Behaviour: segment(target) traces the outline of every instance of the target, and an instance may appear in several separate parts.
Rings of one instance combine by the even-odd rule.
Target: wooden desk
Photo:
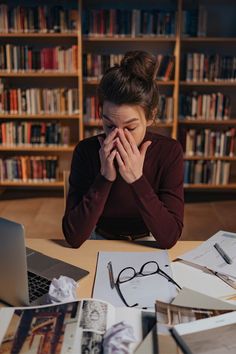
[[[92,297],[92,289],[95,273],[97,258],[98,251],[114,251],[123,252],[127,251],[142,252],[146,252],[157,251],[157,248],[140,245],[133,242],[119,241],[88,240],[78,249],[73,249],[67,246],[65,241],[59,240],[30,239],[26,239],[26,245],[31,248],[41,252],[49,256],[57,258],[74,265],[85,269],[90,272],[88,276],[80,280],[79,284],[78,293],[79,298],[88,297]],[[183,253],[194,248],[200,244],[200,241],[180,241],[168,252],[171,260],[172,260]]]

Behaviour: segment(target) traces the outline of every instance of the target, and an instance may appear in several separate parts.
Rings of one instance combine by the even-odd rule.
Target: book
[[[223,354],[234,354],[236,350],[236,340],[235,336],[236,324],[236,312],[232,312],[200,320],[189,323],[176,324],[170,331],[177,344],[181,349],[184,354],[198,354],[202,353],[209,354],[214,354],[218,353]]]
[[[106,302],[94,299],[82,299],[78,301],[41,306],[24,308],[9,307],[0,309],[0,352],[29,353],[46,354],[52,353],[73,354],[98,353],[102,353],[102,343],[104,335],[108,328],[117,323],[124,321],[133,328],[136,341],[129,346],[133,352],[142,338],[141,311],[134,309],[119,309]]]
[[[177,327],[183,324],[186,326],[186,330],[192,324],[202,320],[200,319],[209,319],[214,318],[220,315],[230,313],[234,310],[234,306],[226,308],[223,301],[222,304],[222,308],[220,305],[220,301],[216,308],[203,308],[195,306],[187,306],[177,305],[170,303],[165,303],[160,301],[156,301],[156,309],[157,331],[157,339],[159,346],[159,352],[164,353],[179,353],[174,342],[170,335],[171,334],[176,341],[177,345],[180,346],[184,354],[190,354],[192,353],[179,335],[175,336]],[[208,352],[204,351],[200,351],[193,354],[208,354]],[[212,298],[208,297],[209,298],[208,303],[210,304]],[[213,299],[214,304],[215,299]]]

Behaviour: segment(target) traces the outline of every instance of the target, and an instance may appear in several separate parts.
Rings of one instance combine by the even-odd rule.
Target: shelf
[[[82,117],[78,114],[73,115],[63,114],[65,115],[56,114],[38,114],[34,115],[22,114],[0,114],[0,119],[5,119],[9,120],[14,119],[28,119],[26,120],[42,119],[49,120],[47,119],[68,120],[77,120],[81,118]]]
[[[0,33],[0,38],[27,38],[25,39],[34,38],[40,38],[44,39],[47,38],[51,39],[60,38],[73,38],[77,39],[78,35],[78,33],[77,32],[71,33],[73,32],[57,33],[52,33],[54,32],[48,33],[19,33],[15,32],[13,33]]]
[[[93,79],[84,79],[83,82],[85,85],[98,85],[100,81],[101,80]],[[164,85],[162,86],[167,85],[167,86],[169,85],[173,85],[175,84],[174,80],[165,81],[157,80],[158,85]]]
[[[211,81],[213,82],[207,81],[200,81],[196,82],[192,81],[180,81],[180,85],[185,86],[236,86],[236,80],[234,81]]]
[[[231,157],[229,156],[218,156],[220,157],[212,156],[195,156],[197,155],[192,156],[184,155],[184,160],[211,160],[218,161],[216,160],[231,161],[236,161],[236,156]]]
[[[199,184],[185,184],[184,187],[185,190],[195,190],[197,191],[201,189],[206,190],[236,190],[236,183],[232,183],[224,185]]]
[[[19,152],[23,151],[36,152],[71,152],[74,150],[74,146],[38,146],[40,145],[30,146],[19,145],[17,146],[0,146],[0,151],[6,151]]]
[[[236,37],[182,37],[181,40],[183,42],[191,42],[189,43],[198,42],[227,42],[231,43],[236,42]]]
[[[90,128],[95,127],[101,127],[101,128],[103,127],[102,122],[98,121],[92,121],[90,122],[84,122],[84,127],[92,127]]]
[[[79,75],[79,74],[74,72],[72,73],[64,73],[56,71],[52,71],[44,72],[46,71],[32,72],[27,71],[25,72],[12,72],[0,71],[0,78],[3,77],[16,77],[14,78],[23,77],[27,77],[31,78],[35,77],[39,78],[50,77],[58,78],[59,77],[73,77],[77,78]]]
[[[220,125],[225,125],[227,126],[232,125],[236,125],[236,119],[220,120],[193,120],[190,119],[186,120],[179,120],[178,124],[185,125]]]
[[[0,181],[0,188],[3,187],[44,187],[63,188],[63,181],[47,182],[34,182],[8,181]]]
[[[142,41],[149,42],[175,42],[177,37],[173,36],[162,36],[164,37],[158,36],[142,36],[138,37],[124,36],[115,35],[111,36],[101,35],[97,35],[90,36],[85,34],[82,38],[84,42],[88,41],[88,42],[92,41],[103,42],[144,42]]]

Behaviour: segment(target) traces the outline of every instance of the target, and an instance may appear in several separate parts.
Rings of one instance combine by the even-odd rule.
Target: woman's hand
[[[115,137],[116,137],[118,129],[116,128],[107,136],[105,140],[102,137],[98,137],[100,144],[101,147],[99,151],[100,160],[101,164],[101,168],[100,172],[106,179],[110,181],[114,181],[116,178],[117,174],[116,169],[114,165],[114,159],[116,155],[115,141]]]
[[[131,133],[126,129],[123,132],[123,129],[118,129],[118,136],[115,140],[117,149],[116,155],[116,159],[119,167],[119,172],[123,179],[128,183],[133,183],[141,177],[143,173],[143,166],[146,152],[152,141],[147,141],[142,144],[139,150],[134,139]]]

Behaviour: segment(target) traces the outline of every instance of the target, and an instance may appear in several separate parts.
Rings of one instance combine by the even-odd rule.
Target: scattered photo
[[[92,332],[84,331],[82,335],[81,354],[95,354],[102,353],[102,345],[103,335],[96,333]]]
[[[29,353],[46,354],[62,354],[71,353],[71,348],[73,348],[76,330],[78,325],[78,321],[80,302],[73,302],[53,306],[24,309],[22,310],[15,310],[8,327],[0,347],[0,353],[29,354]]]
[[[80,323],[80,327],[81,327],[86,330],[92,330],[101,332],[105,332],[106,331],[106,327],[107,317],[108,306],[106,303],[95,300],[85,300],[83,301],[82,310]]]

